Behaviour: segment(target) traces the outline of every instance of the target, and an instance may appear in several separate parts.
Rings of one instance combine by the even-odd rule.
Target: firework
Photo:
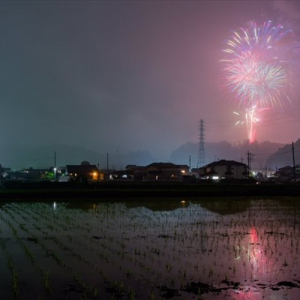
[[[290,30],[285,30],[284,26],[280,25],[276,26],[272,26],[272,21],[267,21],[261,27],[254,22],[250,22],[249,28],[242,28],[238,31],[234,31],[233,35],[227,42],[228,48],[224,50],[224,52],[238,56],[243,53],[247,51],[255,51],[262,56],[269,56],[269,58],[273,58],[277,59],[279,52],[282,52],[283,48],[290,48],[289,42],[293,42],[293,32]]]
[[[250,28],[242,28],[238,31],[234,32],[230,40],[227,41],[227,47],[224,51],[227,56],[223,61],[227,64],[225,68],[225,76],[226,84],[242,103],[249,107],[255,105],[262,107],[282,105],[282,101],[288,100],[286,89],[289,83],[288,79],[289,75],[289,64],[287,58],[288,52],[295,50],[292,31],[286,29],[281,25],[274,27],[270,21],[269,21],[260,26],[253,22],[250,23]]]
[[[247,108],[245,110],[244,117],[244,118],[238,120],[235,124],[237,125],[241,125],[246,124],[247,128],[248,138],[249,142],[252,143],[254,142],[256,137],[256,133],[255,124],[259,122],[261,122],[261,118],[260,113],[268,108],[259,108],[258,109],[256,105],[251,106],[253,107]],[[241,117],[241,113],[234,111],[233,113],[238,116]]]
[[[248,52],[233,61],[229,61],[227,67],[225,68],[227,85],[229,86],[232,92],[236,93],[238,100],[247,106],[253,105],[262,106],[260,107],[282,105],[281,101],[283,97],[288,98],[285,92],[285,88],[288,82],[285,68],[278,63],[267,63],[261,60],[254,54]]]
[[[251,21],[249,28],[241,28],[233,33],[231,37],[227,42],[227,48],[223,50],[226,54],[225,58],[222,60],[226,65],[224,69],[225,77],[225,84],[235,96],[239,103],[245,107],[245,121],[247,124],[249,142],[253,141],[255,134],[254,124],[260,121],[258,114],[262,109],[269,108],[273,108],[279,106],[283,107],[284,103],[290,100],[287,92],[290,86],[291,70],[293,69],[292,60],[295,54],[299,49],[294,41],[293,32],[285,29],[283,25],[273,26],[271,20],[260,26]]]

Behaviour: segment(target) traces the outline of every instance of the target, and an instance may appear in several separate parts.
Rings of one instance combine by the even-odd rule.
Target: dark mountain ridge
[[[289,164],[293,163],[287,151],[284,161],[282,158],[279,165],[278,156],[272,156],[277,153],[279,149],[286,147],[291,147],[291,146],[280,143],[265,141],[260,143],[257,141],[251,144],[247,141],[242,143],[232,144],[223,140],[222,142],[205,142],[205,155],[207,164],[221,159],[234,160],[248,164],[248,154],[251,159],[251,168],[258,170],[264,170],[276,167],[276,165],[281,166],[285,163]],[[188,164],[191,157],[191,167],[197,167],[198,163],[199,143],[194,143],[188,142],[172,152],[171,157],[171,162],[179,164]],[[268,160],[271,155],[274,160]]]

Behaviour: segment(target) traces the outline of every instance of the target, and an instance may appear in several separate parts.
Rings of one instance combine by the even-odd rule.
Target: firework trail
[[[241,117],[241,113],[234,111],[233,113],[238,116],[243,118],[238,120],[235,124],[237,125],[241,125],[246,124],[247,127],[248,137],[249,142],[252,143],[255,141],[256,137],[256,130],[254,126],[255,123],[261,122],[261,120],[260,113],[268,108],[259,108],[258,109],[256,105],[251,106],[253,107],[247,108],[245,109],[245,113]]]
[[[259,119],[256,114],[262,109],[269,108],[273,108],[278,106],[283,107],[286,102],[290,102],[288,95],[288,91],[291,85],[290,78],[292,78],[293,62],[296,53],[299,53],[299,48],[294,40],[293,31],[285,29],[283,25],[273,26],[271,20],[260,26],[252,21],[247,28],[241,28],[233,33],[231,37],[227,42],[227,48],[223,50],[227,55],[222,61],[226,63],[224,70],[225,76],[225,84],[236,97],[240,105],[245,106],[249,142],[253,141],[255,132],[254,125]]]

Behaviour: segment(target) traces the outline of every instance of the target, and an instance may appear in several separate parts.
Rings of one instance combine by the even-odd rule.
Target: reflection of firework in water
[[[260,118],[259,113],[267,109],[265,108],[257,108],[256,104],[251,107],[246,109],[244,116],[244,119],[239,119],[236,123],[236,125],[241,125],[246,124],[248,133],[248,139],[250,143],[253,143],[255,140],[256,135],[256,131],[254,127],[254,124],[260,122],[261,120],[261,116]],[[235,115],[240,116],[242,115],[238,112],[233,112]]]
[[[289,79],[291,76],[292,62],[295,54],[299,49],[296,45],[293,38],[293,34],[291,30],[287,30],[281,25],[273,27],[271,21],[269,21],[260,26],[251,21],[249,28],[242,28],[238,31],[235,31],[231,37],[227,42],[227,47],[224,51],[227,55],[222,61],[226,63],[226,67],[224,68],[226,85],[235,95],[240,104],[245,105],[246,113],[246,119],[249,141],[253,142],[255,131],[254,124],[261,121],[257,114],[263,109],[278,106],[283,106],[284,102],[289,100],[287,93],[290,83]]]

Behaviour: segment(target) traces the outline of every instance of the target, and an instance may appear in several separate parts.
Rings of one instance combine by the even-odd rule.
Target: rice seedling
[[[254,279],[266,277],[277,270],[277,279],[283,278],[283,273],[288,274],[292,266],[298,265],[297,256],[299,252],[299,226],[295,232],[289,230],[288,218],[280,217],[280,211],[272,207],[272,200],[267,204],[253,201],[246,212],[233,215],[219,215],[204,208],[199,204],[194,204],[189,207],[167,212],[151,211],[144,208],[127,209],[124,204],[98,204],[89,211],[69,210],[61,203],[55,211],[45,204],[34,205],[14,204],[6,207],[7,211],[14,215],[16,223],[11,223],[17,232],[11,234],[17,239],[18,231],[26,232],[27,237],[34,240],[32,244],[38,246],[54,260],[58,265],[74,274],[80,265],[84,274],[94,274],[84,283],[80,277],[76,282],[81,288],[82,297],[101,297],[106,282],[114,282],[114,270],[118,270],[119,282],[123,282],[124,287],[136,283],[134,297],[139,297],[143,291],[138,286],[151,278],[151,291],[157,296],[157,286],[161,284],[161,279],[165,277],[165,283],[177,289],[183,288],[187,282],[200,278],[213,282],[218,282],[224,277],[229,282],[237,278],[255,283]],[[30,261],[30,252],[35,255],[25,243],[22,249]],[[92,277],[96,277],[96,273],[102,285],[93,283]],[[262,263],[268,270],[268,274],[262,271]],[[51,289],[55,292],[55,282],[51,282]],[[35,258],[34,265],[39,264]],[[285,255],[288,250],[291,256]],[[115,293],[110,297],[118,297]],[[290,213],[286,208],[285,213]],[[126,291],[128,298],[130,293]]]
[[[49,272],[47,271],[46,270],[43,274],[44,284],[44,286],[47,292],[50,293],[51,291],[51,284],[49,276]]]

